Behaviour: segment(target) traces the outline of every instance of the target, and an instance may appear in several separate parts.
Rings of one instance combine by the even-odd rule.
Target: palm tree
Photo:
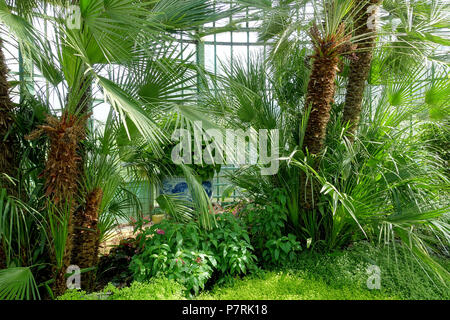
[[[343,118],[344,123],[349,123],[349,140],[352,141],[358,126],[365,86],[369,73],[371,65],[373,51],[376,41],[376,20],[371,19],[376,13],[380,0],[362,0],[358,1],[359,7],[357,12],[354,17],[353,26],[355,39],[362,38],[358,43],[358,48],[355,53],[356,57],[350,64],[347,88],[346,93]]]
[[[105,32],[110,31],[109,35],[105,35],[98,27],[99,19],[122,10],[134,17],[136,22],[141,24],[139,28],[134,24],[135,29],[130,32],[130,36],[135,35],[147,25],[143,23],[146,14],[138,14],[135,6],[128,2],[122,4],[114,3],[101,14],[103,8],[97,6],[93,3],[86,8],[84,19],[91,22],[82,25],[80,29],[69,29],[63,16],[59,17],[55,10],[55,17],[60,19],[53,23],[56,36],[61,44],[58,48],[58,56],[52,62],[59,66],[67,84],[67,93],[60,117],[49,115],[45,125],[40,126],[38,130],[31,134],[28,138],[33,139],[44,133],[49,137],[50,147],[43,176],[45,180],[46,195],[50,201],[49,205],[54,206],[55,216],[53,230],[64,229],[66,237],[59,249],[55,246],[53,255],[56,259],[56,276],[53,288],[53,293],[58,296],[66,290],[65,272],[72,259],[73,240],[76,235],[74,222],[78,221],[83,227],[84,219],[74,219],[74,213],[78,206],[82,206],[84,195],[78,196],[79,186],[81,179],[83,166],[80,151],[82,142],[85,138],[91,87],[91,82],[98,74],[99,66],[96,71],[94,64],[105,64],[108,60],[117,61],[117,55],[123,55],[127,53],[125,48],[129,48],[130,40],[125,38],[121,43],[117,37],[117,29],[124,26],[124,22],[120,18],[107,21],[103,27]],[[116,51],[113,55],[111,42],[115,40]],[[54,233],[54,244],[58,237]],[[97,17],[93,19],[89,20],[90,17]]]
[[[305,106],[309,114],[308,122],[305,134],[304,144],[304,148],[313,154],[318,154],[322,151],[324,142],[326,135],[326,131],[330,116],[331,105],[334,100],[335,90],[335,80],[337,74],[340,56],[344,53],[351,53],[356,46],[352,46],[349,42],[351,35],[345,32],[345,24],[341,23],[336,29],[328,33],[321,33],[315,24],[311,29],[310,35],[314,46],[313,63],[307,91]]]
[[[434,0],[429,2],[417,1],[412,2],[400,0],[365,0],[358,3],[357,11],[353,19],[354,29],[354,39],[359,47],[355,52],[357,59],[351,61],[350,65],[344,106],[343,121],[349,124],[348,133],[348,139],[352,142],[358,127],[361,111],[361,107],[367,80],[383,84],[388,74],[407,74],[411,68],[434,61],[440,64],[449,62],[436,55],[436,48],[440,45],[448,46],[450,42],[440,35],[445,29],[445,22],[448,18],[446,11],[446,4],[439,0]],[[374,51],[377,34],[377,20],[374,18],[379,5],[387,14],[384,18],[385,22],[379,34],[382,40],[388,40],[381,43],[379,50]],[[374,53],[375,55],[375,67],[377,72],[372,72],[375,76],[383,73],[384,77],[368,79]]]
[[[303,36],[307,30],[304,19],[311,19],[306,16],[298,17],[303,8],[312,6],[314,10],[314,16],[308,33],[311,40],[313,49],[312,60],[312,65],[306,92],[304,104],[304,109],[309,115],[302,148],[312,154],[319,154],[322,150],[330,115],[331,105],[334,100],[335,90],[335,82],[341,59],[345,55],[351,55],[357,46],[350,43],[351,37],[350,22],[354,12],[354,0],[306,1],[282,1],[273,7],[261,7],[266,11],[270,12],[265,20],[260,35],[261,40],[274,40],[270,48],[269,64],[273,61],[282,61],[284,57],[289,57],[290,53],[302,47],[304,43]],[[300,94],[298,98],[304,98]]]
[[[312,56],[313,62],[305,102],[305,107],[309,114],[303,147],[309,152],[313,154],[318,154],[322,151],[327,127],[330,117],[331,104],[334,100],[335,90],[335,82],[340,60],[344,54],[349,55],[353,54],[356,46],[350,42],[351,34],[348,30],[345,21],[351,18],[352,15],[353,1],[329,1],[324,3],[322,14],[317,17],[323,17],[323,22],[318,24],[314,21],[310,33],[314,52]]]

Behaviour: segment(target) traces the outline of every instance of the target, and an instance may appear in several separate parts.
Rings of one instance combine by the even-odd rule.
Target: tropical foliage
[[[80,267],[82,293],[69,292],[64,298],[94,298],[88,293],[102,289],[118,299],[156,297],[192,297],[205,290],[259,270],[301,265],[301,255],[326,255],[364,241],[375,247],[381,245],[406,254],[444,286],[450,279],[448,264],[450,194],[448,140],[450,81],[447,55],[448,5],[441,1],[365,0],[302,0],[264,1],[236,0],[231,7],[218,0],[102,0],[80,1],[40,1],[0,0],[0,299],[52,299],[66,293],[69,265]],[[239,194],[242,202],[222,211],[212,203],[201,183],[219,173],[226,148],[210,132],[222,134],[229,129],[241,132],[277,132],[269,136],[270,154],[277,155],[278,171],[266,176],[264,158],[230,172],[223,199],[233,190]],[[256,21],[259,40],[267,49],[246,59],[240,56],[221,63],[222,75],[206,70],[197,52],[188,51],[185,40],[199,51],[205,36],[235,30]],[[215,160],[176,164],[171,157],[180,130],[203,139],[183,154],[191,159],[196,147]],[[193,200],[174,195],[156,195],[165,176],[184,176]],[[115,229],[134,220],[134,237],[124,241],[107,256],[100,258],[100,244],[115,236]],[[149,189],[149,205],[145,208],[135,189],[143,184]],[[144,217],[162,211],[168,218],[149,227]],[[244,158],[254,158],[252,141],[243,139],[249,147],[238,150]],[[93,118],[93,110],[108,110],[106,122]],[[19,64],[18,73],[9,72],[9,64]],[[114,285],[131,285],[130,289],[116,289]],[[230,23],[216,27],[217,21]]]

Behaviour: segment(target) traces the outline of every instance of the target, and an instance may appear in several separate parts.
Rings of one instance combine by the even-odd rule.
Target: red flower
[[[196,261],[197,263],[201,263],[202,260],[201,257],[197,257]]]
[[[156,232],[157,234],[164,235],[165,233],[165,231],[161,229],[157,229]]]

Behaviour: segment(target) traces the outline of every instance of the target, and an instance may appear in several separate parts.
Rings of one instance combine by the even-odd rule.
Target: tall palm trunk
[[[49,138],[50,142],[50,147],[45,168],[43,174],[45,181],[46,195],[51,202],[55,205],[62,222],[59,222],[57,227],[62,228],[63,223],[67,223],[67,237],[64,250],[62,265],[56,270],[55,281],[53,287],[53,292],[55,296],[63,294],[66,289],[66,282],[65,277],[66,271],[70,264],[71,260],[73,236],[73,214],[77,201],[76,201],[78,189],[79,165],[80,158],[78,154],[79,145],[85,136],[85,117],[80,117],[64,113],[59,119],[52,116],[47,116],[46,125],[40,126],[38,130],[32,133],[28,138],[33,139],[41,134],[45,133]]]
[[[80,160],[78,164],[79,170],[79,194],[85,199],[80,202],[78,207],[74,214],[73,245],[71,263],[78,266],[83,269],[93,267],[97,264],[99,243],[98,217],[103,194],[102,189],[96,188],[86,194],[86,190],[82,188],[84,176],[84,168],[86,160],[86,151],[84,145],[80,144],[78,153]],[[80,88],[78,91],[81,95],[77,109],[79,113],[85,115],[86,120],[90,117],[90,110],[92,99],[92,83],[91,79],[87,77],[83,77]],[[81,280],[81,285],[84,290],[90,291],[94,289],[95,274],[95,270],[83,274]],[[87,129],[87,120],[84,125]]]
[[[85,195],[85,190],[79,187],[79,194],[84,196],[85,203],[81,203],[75,213],[73,237],[72,263],[82,268],[88,268],[97,265],[99,243],[98,238],[98,217],[103,193],[101,189],[97,188]],[[92,79],[87,76],[83,76],[81,80],[81,84],[77,93],[81,93],[77,110],[80,114],[85,115],[87,121],[90,115],[90,108],[93,100],[92,93]],[[86,151],[84,145],[80,144],[78,151],[80,159],[78,165],[80,182],[78,186],[82,185],[81,181],[84,177],[84,167],[86,160]],[[81,283],[82,287],[86,290],[93,289],[95,278],[95,271],[91,271],[83,275]],[[71,0],[71,5],[79,5],[80,0]],[[87,122],[85,120],[84,127],[87,128]],[[82,24],[80,28],[85,28]]]
[[[366,80],[368,79],[374,49],[376,41],[375,21],[369,18],[376,13],[376,7],[382,0],[358,0],[365,3],[354,17],[354,28],[355,38],[361,39],[358,43],[358,49],[356,53],[357,58],[351,62],[346,93],[343,119],[344,123],[349,123],[349,140],[353,141],[359,123],[362,107],[362,103]]]
[[[303,147],[313,154],[318,154],[323,149],[323,145],[326,135],[326,131],[330,116],[331,105],[334,100],[336,75],[338,70],[339,58],[342,53],[350,53],[355,47],[349,43],[350,35],[344,36],[345,26],[341,24],[335,34],[325,36],[321,35],[316,25],[311,28],[310,34],[314,44],[313,65],[308,85],[305,106],[310,112],[304,139],[304,143]]]
[[[327,126],[330,119],[331,106],[333,102],[336,89],[335,81],[341,54],[350,54],[356,47],[349,42],[351,35],[345,35],[345,25],[341,24],[334,34],[326,35],[321,35],[316,25],[311,28],[310,35],[314,45],[313,64],[306,94],[305,107],[309,112],[309,116],[305,133],[303,148],[312,154],[319,155],[323,148],[326,135]],[[303,172],[300,176],[300,183],[301,189],[299,201],[304,209],[308,210],[314,207],[314,196],[317,192],[316,179],[307,179],[307,175]]]
[[[30,139],[44,132],[50,139],[50,148],[45,168],[43,175],[46,181],[46,196],[54,203],[61,214],[67,214],[67,238],[65,244],[62,266],[54,270],[55,276],[55,282],[53,286],[53,292],[55,296],[63,294],[67,287],[65,275],[68,267],[73,263],[81,268],[93,266],[85,263],[88,259],[81,259],[82,253],[86,254],[91,251],[84,249],[85,241],[93,242],[85,235],[83,230],[88,226],[97,232],[97,224],[92,222],[97,218],[91,218],[93,212],[98,205],[88,197],[85,206],[82,200],[83,196],[82,181],[84,174],[85,151],[82,142],[86,134],[87,120],[90,116],[89,107],[92,100],[91,83],[87,78],[83,77],[80,86],[71,92],[68,98],[77,101],[76,115],[69,115],[66,110],[59,119],[51,116],[47,117],[47,124],[39,127],[38,131],[30,135]],[[93,253],[89,256],[97,256],[97,253]]]
[[[322,150],[326,132],[327,125],[330,118],[331,103],[333,102],[335,91],[335,79],[339,60],[338,57],[317,56],[313,63],[312,71],[308,85],[306,101],[306,106],[310,112],[304,139],[304,146],[311,154],[317,154]]]

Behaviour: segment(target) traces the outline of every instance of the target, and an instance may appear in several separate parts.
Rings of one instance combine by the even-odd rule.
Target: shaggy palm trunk
[[[88,222],[83,221],[92,214],[88,197],[85,207],[79,198],[83,198],[82,181],[84,174],[85,151],[82,142],[85,137],[87,124],[88,112],[92,97],[91,84],[90,79],[84,78],[77,90],[71,92],[72,96],[67,98],[77,99],[78,103],[76,110],[82,116],[69,115],[65,112],[59,120],[53,117],[47,117],[47,126],[40,126],[40,132],[44,132],[50,137],[50,149],[44,173],[46,180],[46,194],[53,202],[61,212],[68,209],[67,217],[68,221],[67,236],[62,266],[54,270],[55,274],[55,282],[53,288],[53,292],[55,296],[63,294],[67,287],[65,275],[68,267],[73,264],[84,267],[84,263],[79,263],[79,252],[88,252],[83,249],[85,237],[83,233],[85,226],[93,224],[88,218]],[[96,225],[92,227],[96,229]]]
[[[99,211],[100,203],[97,205],[92,197],[94,191],[85,196],[85,190],[79,188],[79,194],[84,196],[85,203],[79,206],[74,215],[75,217],[73,235],[73,246],[72,263],[82,268],[86,268],[94,265],[87,265],[87,261],[97,261],[98,245],[96,250],[86,250],[84,242],[86,239],[86,233],[91,236],[97,233],[97,223],[93,223],[94,219],[96,222],[98,217],[98,212],[94,212],[96,207]],[[77,111],[81,114],[86,116],[86,121],[90,116],[90,109],[92,101],[92,80],[85,75],[81,80],[78,90],[74,89],[76,94],[81,94],[77,107]],[[78,167],[80,173],[78,178],[83,179],[84,175],[84,167],[86,160],[86,151],[84,145],[80,145],[78,152],[80,159]],[[89,289],[94,278],[94,272],[90,272],[86,275],[82,275],[82,285],[85,289]],[[80,0],[71,0],[71,5],[79,5]],[[83,125],[87,129],[87,120]],[[87,276],[90,280],[87,281],[83,280]],[[101,203],[102,194],[99,197]],[[83,185],[81,180],[79,186]],[[85,28],[82,24],[81,29]]]
[[[313,154],[319,154],[322,149],[326,134],[326,130],[330,117],[331,103],[333,102],[335,91],[335,86],[334,82],[336,77],[337,68],[339,60],[338,57],[318,57],[313,61],[312,71],[308,85],[306,101],[306,106],[311,109],[305,133],[304,144],[304,148]],[[306,174],[302,173],[300,178],[302,182],[301,184],[302,188],[300,203],[302,204],[303,208],[308,209],[314,207],[314,192],[317,188],[311,180],[307,180]]]
[[[322,151],[326,136],[327,126],[330,119],[330,113],[336,89],[335,81],[341,54],[351,54],[355,47],[349,41],[351,35],[345,35],[345,25],[341,24],[334,34],[322,35],[315,24],[311,29],[310,34],[314,44],[313,65],[307,89],[307,93],[305,103],[305,107],[309,112],[309,116],[305,133],[303,148],[312,154],[317,155]],[[313,178],[308,180],[306,173],[302,173],[300,177],[300,183],[301,189],[300,202],[303,208],[307,210],[314,208],[314,195],[317,191],[316,180]]]
[[[358,43],[358,51],[355,53],[357,58],[351,62],[350,67],[344,107],[343,122],[349,124],[348,137],[350,141],[354,141],[354,136],[357,130],[360,118],[362,107],[363,95],[370,70],[373,52],[376,40],[375,25],[375,21],[369,18],[374,15],[380,0],[360,0],[359,2],[364,1],[365,5],[360,10],[354,19],[355,39],[361,39]]]
[[[42,175],[45,179],[46,196],[56,206],[58,216],[67,223],[67,237],[65,245],[62,264],[55,271],[55,281],[53,287],[53,292],[55,296],[63,294],[67,288],[66,283],[65,275],[71,261],[73,234],[73,214],[76,204],[76,197],[78,189],[79,165],[80,158],[78,154],[78,150],[80,143],[85,135],[85,117],[79,117],[63,113],[60,119],[48,115],[45,125],[40,126],[38,130],[31,134],[28,138],[32,139],[40,134],[44,133],[49,137],[50,143],[50,147],[45,168]],[[57,228],[62,228],[63,223],[59,223]],[[56,258],[55,252],[53,255]]]
[[[78,266],[83,269],[86,268],[95,267],[98,261],[99,241],[98,219],[101,202],[103,194],[101,189],[97,188],[85,195],[85,191],[80,186],[79,193],[85,200],[80,204],[74,214],[73,246],[71,263]],[[90,115],[90,109],[92,98],[92,87],[90,78],[83,78],[79,91],[81,96],[77,109],[82,114],[86,115],[87,120]],[[90,291],[94,289],[95,275],[95,270],[81,274],[81,285],[84,290]],[[80,179],[84,178],[84,167],[86,159],[86,151],[83,145],[80,145],[78,152],[80,158],[79,165]],[[83,125],[87,127],[87,121]],[[83,185],[80,180],[79,186]]]
[[[88,194],[84,210],[80,211],[78,215],[75,216],[74,223],[78,228],[73,244],[74,248],[72,255],[72,263],[78,266],[82,269],[96,266],[98,262],[99,242],[98,217],[103,195],[102,189],[97,188]],[[82,290],[91,291],[94,289],[96,272],[94,270],[82,274],[81,281]]]
[[[345,25],[341,24],[334,34],[322,35],[315,24],[311,29],[310,35],[314,45],[313,64],[306,95],[305,108],[310,111],[307,126],[305,133],[303,148],[308,150],[312,154],[318,154],[322,151],[326,133],[327,126],[330,118],[331,105],[334,100],[334,96],[336,89],[335,82],[341,55],[351,55],[356,46],[349,42],[351,35],[345,33]]]
[[[335,56],[322,56],[316,51],[316,57],[313,63],[312,70],[308,85],[306,101],[306,106],[310,112],[304,139],[304,146],[311,154],[318,154],[322,149],[326,134],[326,131],[330,116],[331,105],[333,101],[335,92],[335,81],[338,68],[339,58]]]

